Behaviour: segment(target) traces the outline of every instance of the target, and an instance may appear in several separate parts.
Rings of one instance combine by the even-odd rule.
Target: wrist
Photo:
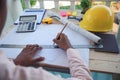
[[[13,59],[13,61],[15,65],[19,65],[21,63],[15,59]]]
[[[68,46],[63,50],[67,51],[67,49],[72,48],[71,44],[70,46]]]
[[[17,63],[15,59],[13,59],[14,64],[16,65]]]

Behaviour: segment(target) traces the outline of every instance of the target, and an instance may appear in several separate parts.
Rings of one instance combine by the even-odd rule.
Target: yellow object
[[[71,16],[73,14],[71,12],[67,12],[67,16]]]
[[[80,27],[81,27],[89,31],[96,32],[107,32],[111,30],[113,25],[114,17],[113,13],[110,8],[104,5],[97,5],[95,6],[94,6],[91,8],[84,14],[83,19],[80,23]]]
[[[52,18],[46,18],[42,20],[42,23],[45,24],[52,24],[53,21]]]
[[[99,5],[106,5],[106,2],[104,1],[94,1],[93,3],[92,1],[92,6]]]
[[[73,13],[72,11],[72,16],[77,16],[77,12],[75,10]]]

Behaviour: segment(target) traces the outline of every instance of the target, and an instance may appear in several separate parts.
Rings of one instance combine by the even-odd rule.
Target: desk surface
[[[97,52],[92,49],[90,51],[90,60],[89,67],[91,71],[103,72],[108,73],[116,73],[120,74],[120,54],[116,54],[105,52]],[[79,25],[79,22],[75,20],[72,20],[72,22],[73,22],[78,25]],[[116,26],[115,24],[113,25],[114,29],[115,29],[119,26]],[[54,12],[58,13],[59,15],[59,11],[54,10]],[[81,15],[79,10],[78,12],[79,14],[77,15]],[[114,30],[113,29],[114,33],[116,33],[116,30]],[[56,21],[55,22],[56,24]]]
[[[103,52],[95,52],[94,50],[90,50],[90,62],[89,67],[91,71],[95,71],[109,73],[116,73],[120,74],[120,54],[116,54]],[[57,67],[55,68],[59,67],[57,68],[68,69],[65,67],[53,66],[49,65],[51,67],[55,67],[53,68]],[[58,21],[54,20],[53,19],[53,23],[59,23],[60,24]],[[49,66],[46,64],[41,64],[41,66]],[[74,24],[79,24],[79,22],[72,20],[76,23]],[[58,13],[58,11],[55,11],[54,9],[54,11]],[[13,28],[13,25],[10,27]],[[47,15],[44,16],[47,17]],[[10,30],[9,28],[8,30]]]

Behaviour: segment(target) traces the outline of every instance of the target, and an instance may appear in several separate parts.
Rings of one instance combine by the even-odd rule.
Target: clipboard
[[[110,34],[98,33],[94,33],[98,36],[101,37],[102,40],[100,44],[104,45],[103,46],[103,48],[98,48],[94,49],[95,51],[100,52],[106,52],[115,53],[119,53],[119,50],[117,42],[114,34]]]

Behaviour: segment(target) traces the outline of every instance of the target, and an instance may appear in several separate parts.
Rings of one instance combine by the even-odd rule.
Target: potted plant
[[[81,4],[80,5],[82,8],[82,12],[81,13],[83,14],[89,9],[91,5],[91,1],[89,0],[81,0]]]

